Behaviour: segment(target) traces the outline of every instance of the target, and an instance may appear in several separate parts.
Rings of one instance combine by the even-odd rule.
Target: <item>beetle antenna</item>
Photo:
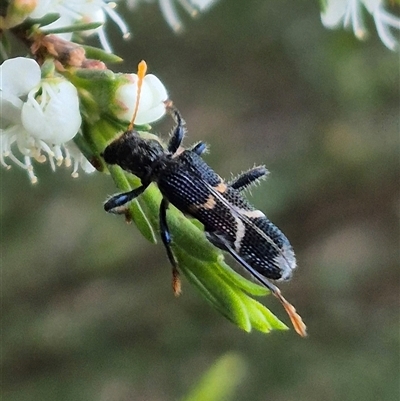
[[[135,107],[132,119],[128,127],[128,131],[129,131],[133,130],[134,122],[136,118],[139,106],[141,92],[143,81],[147,71],[147,65],[146,63],[143,59],[138,65],[138,69],[137,74],[138,78],[137,89],[137,95]]]

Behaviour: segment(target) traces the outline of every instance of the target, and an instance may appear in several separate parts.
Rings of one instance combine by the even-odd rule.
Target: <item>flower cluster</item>
[[[97,22],[103,25],[93,30],[85,32],[85,35],[97,34],[102,46],[107,52],[111,53],[111,47],[108,42],[104,29],[104,24],[108,15],[119,27],[125,38],[129,37],[129,32],[125,23],[122,19],[115,11],[115,3],[108,2],[103,0],[77,0],[73,1],[67,0],[38,0],[36,8],[30,15],[30,18],[39,19],[50,13],[58,13],[61,17],[47,26],[43,27],[43,31],[70,26],[80,22],[83,23]],[[70,40],[73,33],[65,33],[60,35],[66,40]]]
[[[76,177],[79,166],[87,173],[93,172],[94,168],[87,160],[72,140],[80,129],[82,121],[78,92],[73,84],[61,76],[41,77],[41,69],[35,60],[20,57],[7,60],[0,66],[0,89],[1,93],[0,104],[0,164],[9,169],[8,159],[27,171],[33,184],[37,181],[32,161],[42,163],[48,161],[53,169],[63,164],[68,167],[73,165],[72,176]],[[139,77],[135,74],[119,74],[109,79],[115,85],[105,103],[110,108],[98,110],[98,114],[108,113],[122,122],[129,121],[138,102],[135,124],[142,125],[154,122],[165,114],[165,102],[168,97],[166,89],[159,79],[151,74],[144,77],[140,91],[140,101],[137,97]],[[94,82],[94,87],[98,88],[98,84]],[[17,76],[14,71],[20,71]]]
[[[27,171],[33,184],[37,181],[33,168],[32,159],[42,163],[48,159],[53,169],[64,162],[68,166],[72,164],[69,142],[77,133],[81,124],[81,118],[76,87],[62,77],[41,79],[41,71],[39,65],[33,60],[20,57],[7,60],[0,66],[0,74],[1,78],[0,87],[1,92],[0,105],[0,163],[7,168],[11,167],[4,161],[7,157],[15,163]],[[75,160],[74,175],[79,165],[80,158]],[[83,164],[87,172],[93,171],[93,167]],[[22,156],[22,160],[15,155],[17,149]],[[73,155],[77,154],[74,147]]]
[[[359,39],[366,39],[368,32],[364,22],[363,13],[364,9],[373,16],[377,31],[380,38],[386,47],[393,51],[398,49],[398,43],[390,29],[400,30],[400,19],[387,11],[384,6],[384,0],[326,0],[323,2],[324,8],[321,14],[321,18],[324,25],[329,28],[336,28],[342,26],[346,28],[352,27],[355,36]]]
[[[165,19],[172,29],[177,32],[181,31],[183,28],[183,26],[177,12],[175,7],[174,0],[160,0],[159,2],[160,8]],[[190,1],[180,1],[180,2],[188,13],[193,17],[197,17],[201,11],[203,12],[210,8],[217,0],[192,0]]]

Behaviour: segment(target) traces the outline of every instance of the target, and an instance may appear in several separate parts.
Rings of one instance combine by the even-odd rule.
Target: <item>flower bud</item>
[[[12,0],[9,5],[7,9],[5,17],[0,17],[0,29],[9,29],[20,24],[30,15],[37,5],[37,0]]]
[[[134,124],[141,125],[151,123],[161,118],[166,113],[164,102],[168,99],[168,95],[166,89],[160,80],[156,76],[149,74],[144,77],[140,93],[140,97],[138,109]],[[130,121],[134,113],[137,101],[138,89],[138,76],[135,74],[127,74],[122,76],[129,81],[123,84],[116,89],[115,98],[117,106],[116,116],[121,120]]]

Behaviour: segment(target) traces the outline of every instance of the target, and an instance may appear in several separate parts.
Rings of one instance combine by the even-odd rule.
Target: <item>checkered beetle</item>
[[[280,290],[268,280],[286,280],[290,278],[296,265],[294,252],[286,236],[258,210],[253,207],[242,195],[243,190],[268,173],[264,166],[255,167],[230,182],[224,182],[204,161],[201,157],[207,146],[201,141],[189,149],[180,148],[184,135],[184,120],[171,101],[166,106],[176,124],[166,150],[156,139],[144,139],[131,127],[106,147],[103,154],[106,164],[116,165],[140,178],[142,185],[129,192],[118,194],[110,198],[104,205],[106,212],[118,212],[119,208],[142,194],[151,183],[155,182],[163,196],[160,206],[159,222],[162,241],[166,249],[169,260],[173,266],[174,288],[179,293],[178,263],[171,248],[171,235],[168,228],[167,217],[167,208],[170,203],[185,214],[198,220],[204,225],[205,235],[212,244],[222,250],[228,252],[258,281],[269,289],[283,304],[297,332],[302,336],[306,336],[306,328],[300,316],[296,313],[295,309],[281,294]]]

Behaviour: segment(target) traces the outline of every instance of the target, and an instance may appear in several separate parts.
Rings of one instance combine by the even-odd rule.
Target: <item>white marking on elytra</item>
[[[243,221],[239,218],[235,216],[236,228],[236,238],[234,244],[235,250],[240,253],[241,243],[245,235],[246,230]]]
[[[276,262],[281,271],[281,277],[278,281],[285,281],[290,279],[293,273],[293,271],[296,267],[296,260],[294,252],[290,245],[284,244],[280,254],[274,258],[275,264]]]
[[[251,210],[237,209],[237,211],[241,214],[246,216],[250,218],[262,218],[266,217],[264,213],[262,211],[258,210]]]

